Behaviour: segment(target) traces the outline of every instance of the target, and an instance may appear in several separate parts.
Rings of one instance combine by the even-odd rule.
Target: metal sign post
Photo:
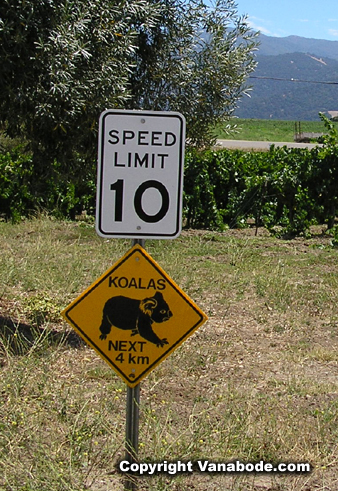
[[[140,392],[140,383],[136,387],[127,387],[126,423],[126,431],[125,449],[126,451],[125,458],[129,463],[138,462],[138,451],[139,429],[139,414]],[[134,477],[128,476],[125,481],[124,486],[125,490],[135,491],[137,488],[137,483]]]
[[[140,383],[134,387],[127,386],[126,420],[126,425],[125,448],[126,453],[125,457],[130,463],[138,461],[139,424],[139,415],[140,393]],[[129,477],[124,484],[125,490],[135,491],[137,488],[137,484],[134,479]],[[132,246],[138,244],[144,247],[145,243],[145,239],[132,239]]]

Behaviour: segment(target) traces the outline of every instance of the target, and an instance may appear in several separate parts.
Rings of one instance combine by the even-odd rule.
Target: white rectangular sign
[[[177,237],[181,233],[185,131],[185,119],[181,114],[173,112],[136,111],[122,110],[107,110],[101,114],[99,126],[99,144],[97,194],[96,227],[97,233],[103,237],[136,238],[156,238],[161,239]]]

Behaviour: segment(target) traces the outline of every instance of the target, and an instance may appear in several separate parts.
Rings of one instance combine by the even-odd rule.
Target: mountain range
[[[250,97],[242,97],[235,115],[242,118],[293,120],[319,120],[318,112],[324,112],[328,117],[331,112],[338,112],[338,41],[333,41],[310,39],[297,36],[290,36],[282,38],[267,36],[260,34],[260,45],[256,55],[257,65],[256,70],[251,75],[248,81],[251,86]]]

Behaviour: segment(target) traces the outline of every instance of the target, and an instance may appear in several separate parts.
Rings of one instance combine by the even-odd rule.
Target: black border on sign
[[[157,238],[172,238],[177,236],[180,232],[181,214],[182,214],[181,205],[183,189],[183,176],[184,162],[183,147],[185,143],[183,138],[184,120],[182,116],[178,113],[169,113],[167,114],[159,112],[159,115],[155,112],[137,111],[107,110],[101,118],[100,129],[101,136],[100,147],[100,152],[98,160],[100,181],[97,184],[97,191],[98,195],[96,205],[98,210],[96,214],[97,220],[97,230],[100,232],[101,236],[115,238]],[[127,232],[105,232],[102,228],[102,209],[103,181],[102,177],[103,173],[103,165],[105,125],[105,118],[110,115],[120,115],[137,116],[154,117],[175,118],[180,119],[180,137],[179,160],[178,197],[176,219],[176,231],[170,234],[166,233],[147,233]]]
[[[157,266],[157,264],[151,261],[148,256],[144,254],[142,248],[131,249],[131,252],[119,262],[102,277],[100,281],[91,288],[87,290],[85,294],[80,297],[65,313],[66,317],[81,335],[83,338],[87,339],[90,345],[94,347],[97,352],[119,373],[123,379],[128,381],[132,386],[136,385],[152,370],[154,366],[158,365],[162,359],[166,357],[174,350],[176,346],[180,344],[188,337],[191,332],[195,330],[204,319],[203,315],[196,308],[194,304],[190,303],[186,296],[169,276]],[[74,321],[69,314],[74,307],[76,306],[104,281],[127,260],[135,253],[140,253],[163,278],[165,278],[178,294],[198,315],[199,319],[177,342],[172,345],[164,352],[136,378],[132,379],[127,376],[121,370],[87,335]]]

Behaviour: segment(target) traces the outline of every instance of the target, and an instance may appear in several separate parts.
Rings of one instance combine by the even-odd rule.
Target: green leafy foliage
[[[180,0],[135,0],[131,1],[69,0],[37,0],[30,2],[23,0],[3,0],[0,5],[0,63],[3,71],[0,80],[0,122],[11,137],[22,135],[29,143],[36,175],[43,181],[54,177],[53,161],[60,163],[63,180],[73,181],[79,174],[91,167],[97,148],[97,125],[100,113],[107,108],[178,110],[186,116],[188,123],[188,137],[194,145],[206,145],[214,138],[210,129],[230,115],[239,97],[245,92],[247,75],[255,68],[254,51],[257,44],[256,35],[248,26],[246,19],[239,17],[234,0],[217,0],[212,7],[199,0],[184,2]]]
[[[338,185],[338,147],[331,142],[329,144],[311,149],[290,149],[286,147],[271,147],[269,152],[246,152],[238,150],[200,151],[191,148],[186,152],[184,186],[184,218],[186,227],[223,230],[227,228],[244,228],[250,220],[257,226],[264,226],[273,233],[285,236],[293,236],[306,233],[311,225],[317,223],[326,223],[329,229],[334,227],[338,201],[337,193]],[[43,181],[36,175],[31,156],[16,150],[0,155],[0,214],[6,219],[17,221],[37,210],[49,212],[60,218],[65,217],[73,218],[83,210],[94,215],[96,187],[95,183],[96,171],[94,163],[91,168],[86,167],[76,178],[70,179],[63,174],[61,165],[54,160],[50,179]]]
[[[12,219],[12,221],[16,221],[20,220],[22,215],[26,215],[33,205],[34,197],[32,193],[33,163],[30,155],[21,154],[19,150],[14,150],[12,153],[8,152],[4,154],[0,154],[0,208],[1,212],[6,219]]]
[[[336,126],[324,114],[320,113],[320,116],[327,130],[327,134],[323,139],[323,146],[318,153],[321,162],[321,166],[317,166],[315,178],[316,185],[316,189],[323,212],[324,217],[328,224],[329,229],[333,228],[338,206],[338,195],[337,191],[338,187],[338,131]]]
[[[264,226],[273,233],[285,236],[294,236],[306,233],[311,225],[317,223],[327,223],[329,229],[333,227],[337,206],[338,173],[334,171],[337,161],[337,147],[332,145],[328,148],[317,147],[311,150],[303,149],[276,148],[272,147],[269,152],[249,152],[225,150],[203,152],[196,155],[189,154],[186,163],[185,186],[185,212],[188,226],[215,229],[221,229],[225,227],[238,228],[246,226],[249,219],[253,220],[256,226]]]
[[[201,151],[192,148],[186,152],[184,187],[184,213],[185,225],[190,228],[218,229],[246,227],[249,219],[257,226],[264,226],[273,233],[285,236],[293,236],[306,233],[311,225],[317,223],[326,223],[329,229],[334,227],[338,201],[337,193],[338,185],[338,147],[331,142],[321,147],[310,149],[290,149],[286,147],[271,147],[269,152],[246,152],[237,150]],[[76,178],[70,179],[63,174],[61,165],[54,160],[50,178],[44,182],[36,175],[31,156],[17,150],[0,155],[0,212],[3,217],[15,221],[37,210],[49,212],[60,218],[65,217],[73,218],[83,210],[90,214],[95,214],[96,172],[94,162],[91,168],[86,167]]]
[[[210,224],[210,228],[218,228],[222,229],[223,225],[222,217],[217,204],[214,187],[212,180],[212,173],[210,172],[212,152],[204,153],[192,150],[186,154],[185,169],[185,179],[184,190],[185,214],[188,227],[195,228],[204,228],[206,224]]]
[[[0,59],[2,70],[0,81],[0,119],[7,133],[11,136],[23,135],[30,144],[36,173],[43,181],[54,176],[53,162],[57,161],[61,167],[63,178],[73,180],[86,166],[90,167],[97,148],[97,124],[100,112],[107,107],[123,106],[128,97],[128,84],[136,46],[135,27],[138,23],[147,29],[157,22],[158,7],[142,0],[103,3],[98,0],[75,1],[71,0],[37,0],[33,2],[5,0],[0,4]]]
[[[65,217],[75,218],[75,214],[85,210],[89,213],[94,213],[96,184],[95,179],[95,165],[90,169],[86,169],[75,179],[71,180],[62,173],[62,167],[58,162],[54,161],[51,166],[49,179],[43,181],[34,167],[32,155],[18,148],[0,155],[0,215],[7,220],[11,219],[14,223],[20,221],[22,217],[26,217],[37,212],[46,212],[51,213],[60,218]]]
[[[2,69],[0,80],[0,128],[8,137],[25,139],[27,156],[22,163],[20,157],[13,152],[6,157],[1,169],[1,203],[0,212],[4,217],[16,220],[33,210],[40,209],[73,218],[82,211],[93,212],[95,204],[94,191],[95,172],[94,166],[97,150],[97,135],[99,115],[105,108],[118,108],[180,111],[186,116],[188,141],[191,146],[200,147],[209,145],[214,139],[213,128],[223,122],[234,111],[237,101],[246,90],[246,78],[255,67],[254,51],[257,45],[257,36],[249,27],[246,18],[238,15],[234,0],[217,0],[212,6],[200,0],[131,0],[110,0],[104,4],[99,0],[37,0],[30,2],[23,0],[4,0],[0,4],[0,62]],[[206,208],[220,226],[223,221],[211,194]]]
[[[131,98],[129,102],[130,107],[158,110],[175,110],[183,113],[187,121],[187,135],[189,143],[199,147],[208,146],[214,139],[213,129],[218,125],[223,124],[235,110],[237,101],[247,91],[246,79],[256,66],[254,52],[258,44],[257,36],[247,24],[247,18],[238,16],[236,3],[232,0],[217,0],[211,4],[198,0],[183,1],[179,0],[161,3],[160,22],[148,29],[138,29],[137,48],[135,52],[135,66],[131,72]]]

